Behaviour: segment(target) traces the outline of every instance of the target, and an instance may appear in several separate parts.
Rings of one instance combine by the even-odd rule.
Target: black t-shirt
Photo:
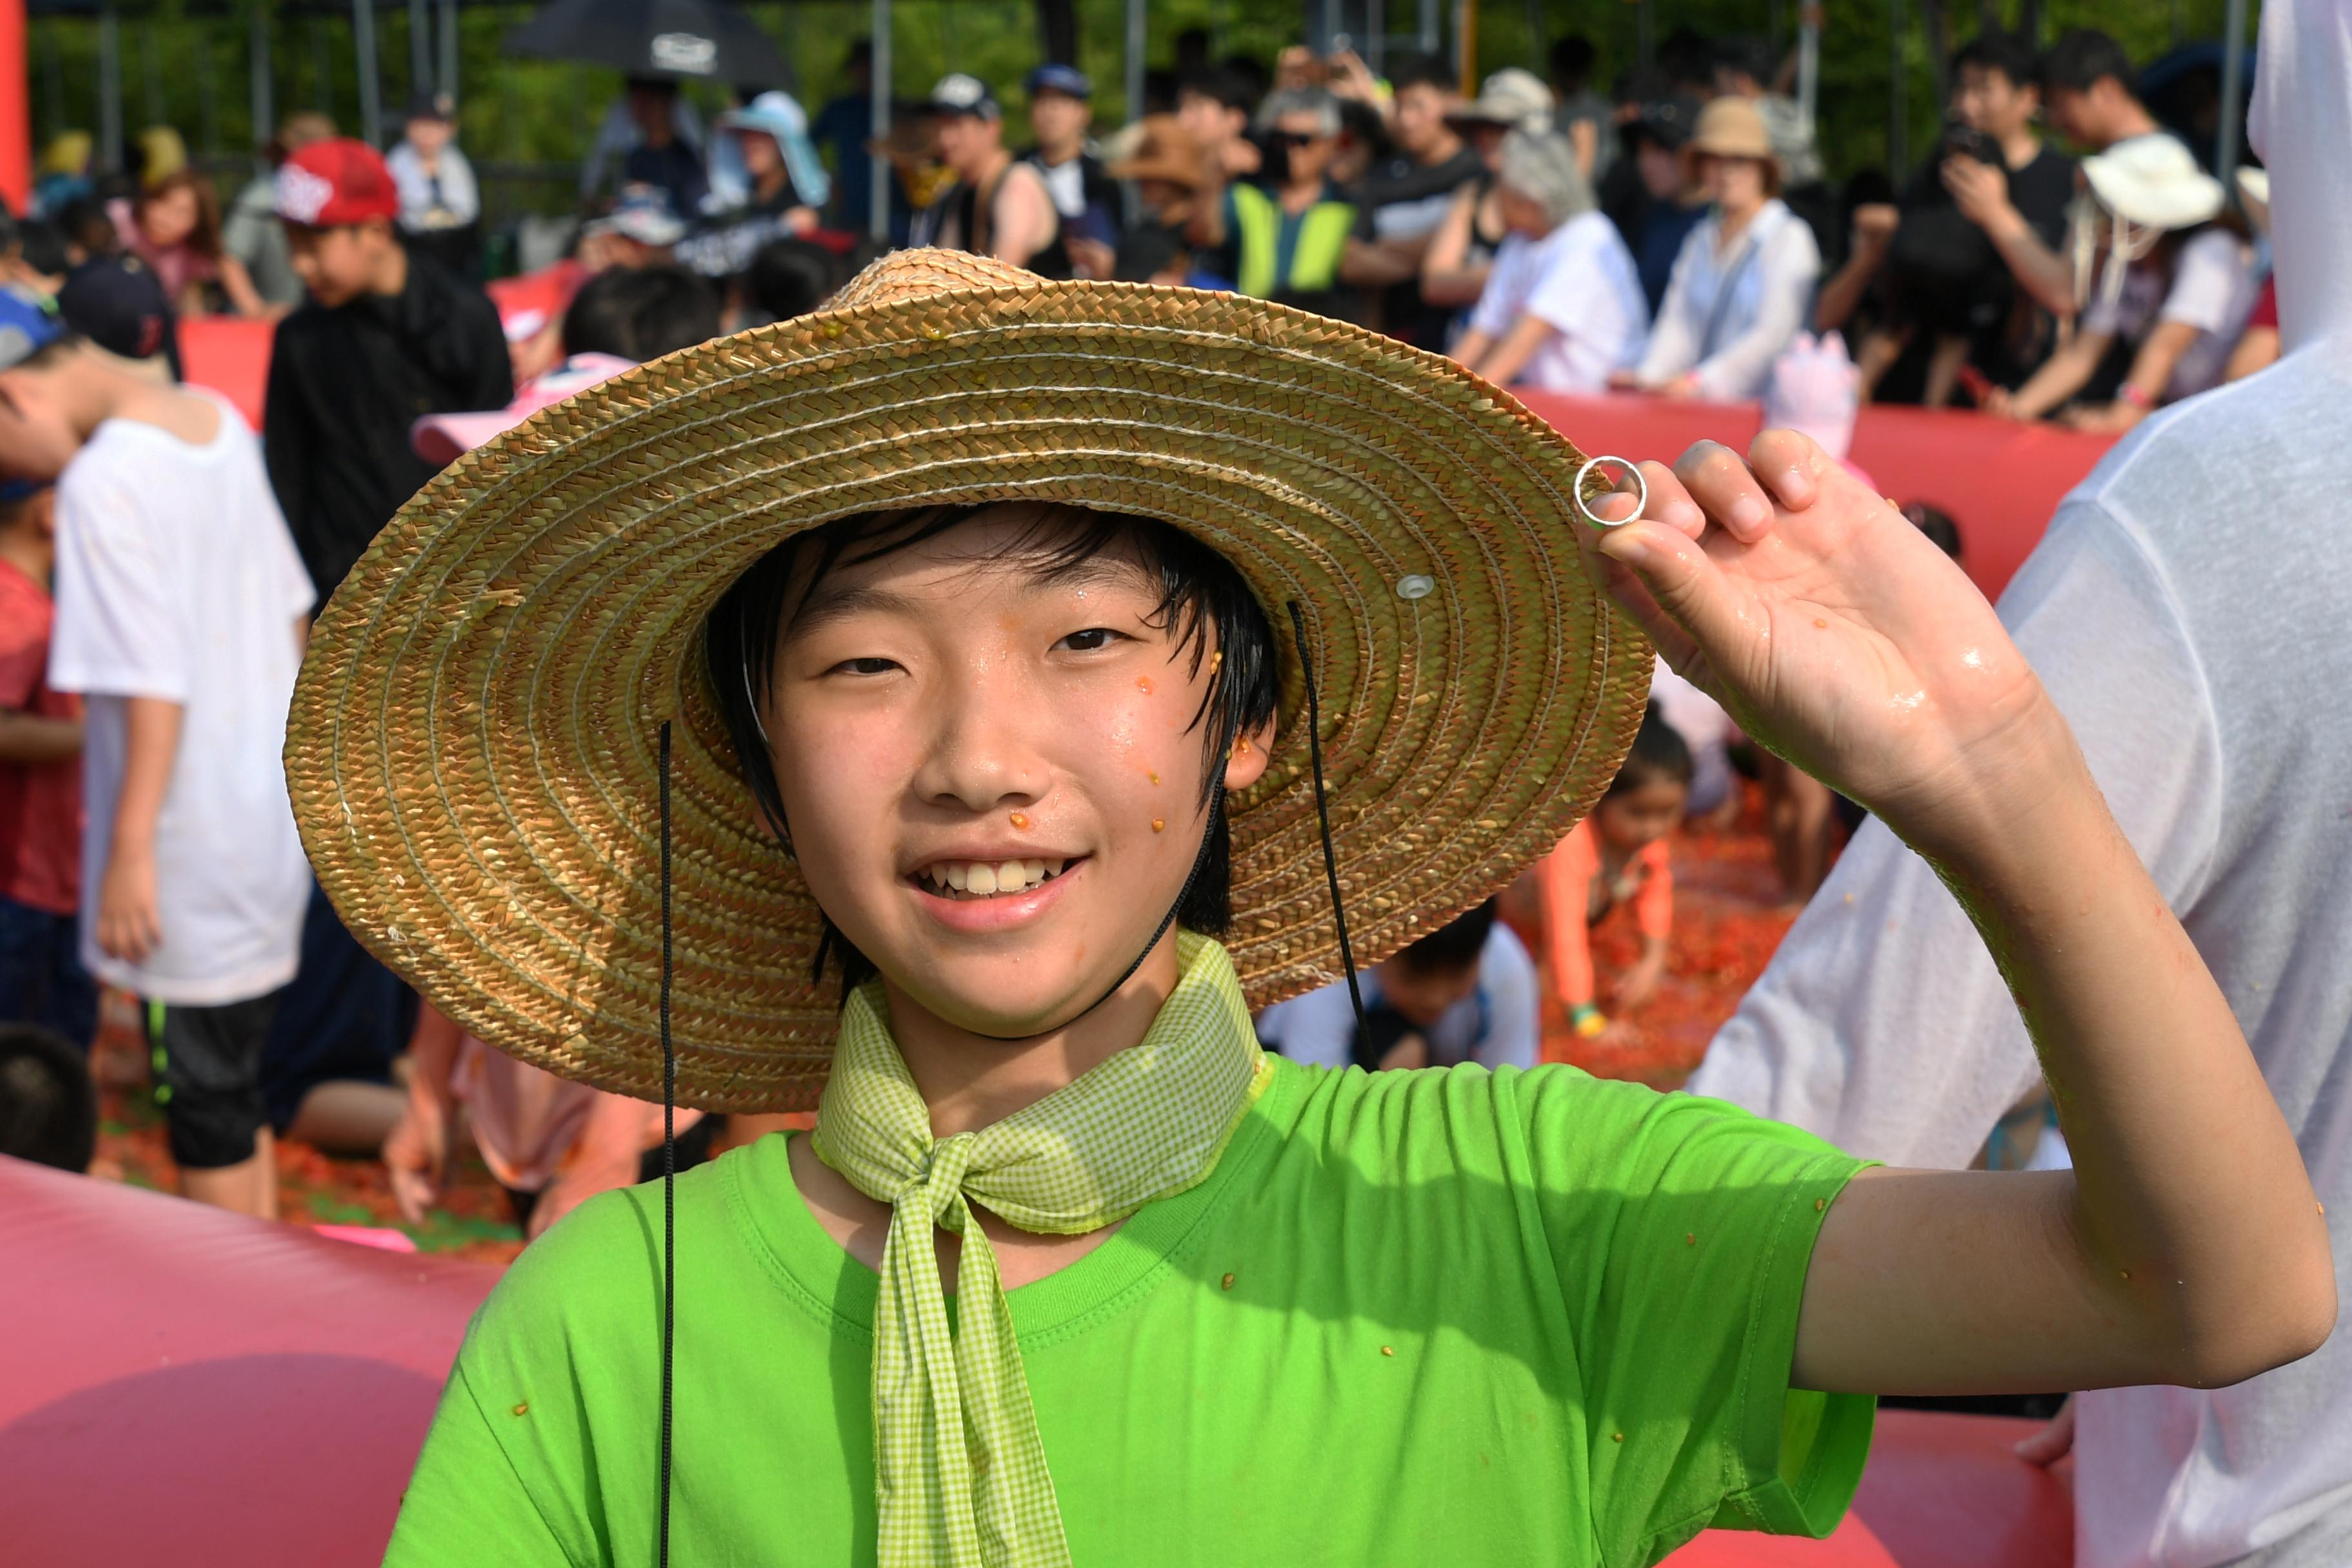
[[[265,405],[265,456],[276,497],[322,603],[393,514],[437,470],[410,445],[413,422],[427,414],[499,410],[514,400],[510,363],[496,309],[480,290],[457,282],[427,258],[411,251],[406,283],[397,296],[368,295],[331,310],[309,301],[276,328]]]
[[[1915,174],[1902,199],[1903,218],[1887,256],[1885,290],[1891,316],[1895,321],[1919,323],[1938,333],[1981,334],[1999,327],[2016,299],[2012,277],[1990,237],[1960,214],[1942,179],[1940,153]],[[2006,171],[2011,199],[2038,237],[2053,248],[2063,242],[2074,191],[2074,162],[2044,145],[2025,167]]]
[[[1466,146],[1444,162],[1431,166],[1401,155],[1385,161],[1367,176],[1359,194],[1356,237],[1367,241],[1423,238],[1432,236],[1445,218],[1456,190],[1486,174],[1484,163]],[[1381,292],[1382,330],[1406,342],[1442,352],[1454,308],[1431,305],[1423,299],[1418,278],[1386,287]]]
[[[2044,144],[2032,161],[2023,167],[2008,171],[2011,200],[2044,244],[2056,250],[2063,243],[2068,226],[2068,213],[2075,195],[2077,161]]]

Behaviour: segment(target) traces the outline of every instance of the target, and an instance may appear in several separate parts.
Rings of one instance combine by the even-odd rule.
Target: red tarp
[[[488,1266],[373,1250],[103,1181],[0,1159],[0,1256],[7,1258],[12,1288],[0,1296],[0,1512],[9,1568],[78,1568],[92,1563],[216,1568],[281,1563],[312,1568],[372,1568],[379,1560],[415,1454],[467,1319],[497,1277]],[[1886,1411],[1853,1517],[1824,1543],[1709,1531],[1671,1560],[1681,1568],[2059,1568],[2071,1563],[2071,1511],[2064,1482],[2015,1460],[2007,1447],[2032,1424]]]

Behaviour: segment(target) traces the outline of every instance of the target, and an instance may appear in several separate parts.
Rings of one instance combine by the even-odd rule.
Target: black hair
[[[566,353],[602,353],[640,363],[701,343],[719,334],[719,301],[709,284],[694,273],[674,265],[637,268],[613,268],[595,275],[581,289],[564,315],[562,334]]]
[[[1687,786],[1694,775],[1694,762],[1686,742],[1664,719],[1662,709],[1654,701],[1648,706],[1627,756],[1604,795],[1603,799],[1661,779]]]
[[[1160,596],[1150,618],[1189,659],[1188,677],[1208,668],[1206,689],[1194,720],[1207,759],[1201,804],[1215,802],[1223,762],[1237,739],[1274,720],[1278,693],[1275,637],[1263,608],[1239,572],[1216,552],[1181,530],[1155,520],[1069,506],[1052,506],[997,552],[996,561],[1024,563],[1044,581],[1066,575],[1108,552],[1129,552]],[[742,779],[780,842],[791,852],[790,830],[759,712],[772,690],[778,642],[805,610],[814,591],[835,569],[879,560],[945,534],[984,509],[968,505],[866,513],[835,521],[772,549],[732,584],[709,613],[704,642],[709,674]],[[1199,869],[1175,911],[1179,924],[1205,935],[1223,936],[1232,924],[1229,830],[1222,808],[1214,813]],[[874,973],[873,965],[826,919],[812,980],[821,977],[829,952],[841,961],[845,994]]]
[[[67,329],[60,335],[5,368],[16,371],[45,371],[52,368],[85,346],[88,341],[79,333]]]
[[[47,277],[60,277],[71,269],[66,234],[58,225],[46,219],[26,219],[18,226],[18,255],[27,267]]]
[[[1192,93],[1212,99],[1225,109],[1247,116],[1253,112],[1259,96],[1243,78],[1229,68],[1221,67],[1185,75],[1180,79],[1179,93]]]
[[[788,321],[813,310],[839,287],[838,264],[832,252],[813,241],[798,238],[782,238],[769,242],[754,255],[745,276],[745,292],[751,302],[772,321]]]
[[[1718,68],[1748,76],[1759,87],[1769,89],[1776,73],[1778,58],[1771,46],[1762,38],[1749,34],[1725,38],[1717,45],[1713,53],[1713,63]]]
[[[0,1153],[76,1173],[86,1171],[94,1153],[99,1117],[94,1088],[83,1053],[61,1037],[47,1029],[27,1025],[0,1026]]]
[[[2088,92],[2101,80],[2113,78],[2127,92],[2133,91],[2135,76],[2129,58],[2120,43],[2105,33],[2093,28],[2075,28],[2063,35],[2042,55],[2037,74],[2044,95],[2059,90]]]
[[[1678,24],[1656,47],[1654,58],[1657,67],[1664,74],[1674,95],[1709,96],[1713,91],[1713,74],[1717,55],[1707,37],[1688,22]]]
[[[1902,507],[1902,514],[1948,557],[1956,562],[1962,557],[1962,541],[1956,521],[1945,510],[1925,502],[1914,501]]]
[[[1456,79],[1445,63],[1433,56],[1414,51],[1390,60],[1386,67],[1387,79],[1393,92],[1402,93],[1407,87],[1417,86],[1432,87],[1443,91],[1452,91],[1456,84]]]
[[[1475,965],[1499,913],[1497,900],[1490,898],[1434,931],[1415,941],[1396,953],[1397,962],[1414,973],[1455,972]]]
[[[88,259],[113,254],[120,248],[119,236],[103,203],[94,197],[80,197],[68,203],[58,210],[58,221],[69,245],[79,247]]]
[[[1549,57],[1549,68],[1555,79],[1574,88],[1586,86],[1596,63],[1596,49],[1589,37],[1578,32],[1558,39],[1551,47]]]
[[[1961,67],[1972,66],[2003,75],[2013,87],[2037,87],[2040,81],[2035,53],[2030,42],[2020,35],[1989,27],[1955,53],[1952,62],[1955,72]]]

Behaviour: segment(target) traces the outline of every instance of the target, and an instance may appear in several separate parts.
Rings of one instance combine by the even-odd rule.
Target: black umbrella
[[[788,84],[791,75],[773,42],[751,18],[722,0],[553,0],[505,40],[508,51],[520,56],[583,61],[614,68],[634,78],[709,79],[747,87],[774,87]]]

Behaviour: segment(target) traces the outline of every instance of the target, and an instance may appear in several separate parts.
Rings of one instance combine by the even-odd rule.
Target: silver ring
[[[1641,518],[1646,510],[1648,497],[1646,480],[1637,465],[1622,458],[1604,455],[1589,458],[1577,472],[1571,489],[1573,503],[1580,513],[1593,525],[1605,529],[1615,528]],[[1582,494],[1582,486],[1586,477],[1596,468],[1605,464],[1614,464],[1633,479],[1636,485],[1637,510],[1626,518],[1612,521],[1599,516],[1585,500]]]

